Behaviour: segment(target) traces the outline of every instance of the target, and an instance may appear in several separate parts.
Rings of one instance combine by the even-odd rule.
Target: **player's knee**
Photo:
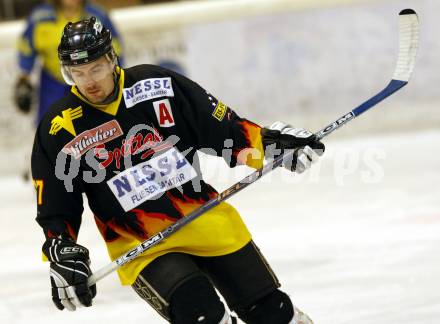
[[[225,308],[223,304],[220,300],[213,286],[205,276],[199,275],[190,279],[185,282],[175,290],[171,298],[170,305],[171,322],[174,324],[192,324],[196,323],[205,324],[219,324],[225,316]]]
[[[274,324],[288,324],[292,319],[294,314],[293,311],[293,305],[288,295],[278,289],[263,297],[247,307],[236,310],[237,315],[245,322],[249,324],[265,324],[269,323]]]

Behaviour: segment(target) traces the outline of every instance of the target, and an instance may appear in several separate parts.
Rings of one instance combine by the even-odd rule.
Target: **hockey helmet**
[[[110,31],[101,24],[102,23],[93,16],[89,19],[83,20],[74,23],[70,22],[65,26],[58,49],[58,55],[62,65],[75,65],[87,63],[93,61],[102,56],[112,51],[112,36]]]
[[[105,55],[113,66],[117,64],[117,58],[112,45],[112,36],[110,30],[104,27],[99,20],[92,16],[88,19],[82,20],[74,23],[70,22],[65,26],[62,34],[60,43],[58,47],[58,55],[61,65],[61,72],[66,82],[71,85],[74,83],[70,74],[69,67],[75,66],[92,62]]]

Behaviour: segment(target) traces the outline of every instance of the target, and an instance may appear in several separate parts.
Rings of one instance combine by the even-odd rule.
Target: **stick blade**
[[[404,9],[399,14],[399,53],[396,68],[393,76],[393,80],[408,82],[414,69],[418,49],[419,43],[419,22],[417,14],[413,9]]]
[[[416,14],[416,13],[413,9],[407,8],[409,9],[404,9],[398,14],[401,15],[407,15]]]

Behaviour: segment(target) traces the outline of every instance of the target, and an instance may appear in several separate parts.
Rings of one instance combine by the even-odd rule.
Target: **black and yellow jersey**
[[[32,174],[37,191],[38,207],[37,220],[48,237],[64,234],[76,240],[80,227],[83,208],[83,192],[87,197],[89,206],[94,215],[96,223],[106,243],[110,257],[114,259],[174,222],[217,195],[216,189],[203,181],[196,152],[200,150],[223,158],[232,167],[238,164],[245,164],[256,168],[262,166],[264,155],[259,126],[239,116],[231,109],[197,84],[174,72],[152,65],[141,65],[125,69],[117,68],[119,79],[117,99],[108,105],[96,105],[88,102],[74,86],[65,97],[53,104],[39,125],[35,137],[32,158]],[[236,210],[227,203],[222,203],[119,270],[120,279],[123,284],[131,284],[143,268],[155,258],[169,252],[176,251],[202,256],[215,256],[227,254],[238,250],[251,240],[251,236]]]

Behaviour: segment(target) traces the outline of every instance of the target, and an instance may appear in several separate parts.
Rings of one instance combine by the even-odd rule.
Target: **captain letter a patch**
[[[162,100],[153,102],[153,104],[155,112],[158,122],[161,127],[170,127],[175,125],[174,119],[171,107],[171,105],[168,99],[167,99]]]

